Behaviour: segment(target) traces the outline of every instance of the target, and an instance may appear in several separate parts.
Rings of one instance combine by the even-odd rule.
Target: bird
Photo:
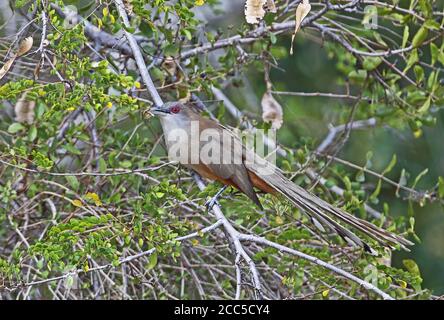
[[[234,132],[217,121],[204,116],[201,109],[192,103],[174,102],[167,102],[161,106],[151,107],[150,112],[159,118],[164,134],[166,145],[170,159],[178,162],[187,168],[193,170],[204,178],[222,183],[225,187],[231,186],[243,193],[262,209],[257,191],[276,196],[280,195],[287,199],[292,205],[307,215],[316,228],[323,232],[330,230],[337,234],[350,245],[363,248],[367,252],[373,255],[379,255],[368,243],[349,229],[350,227],[373,239],[382,246],[394,249],[398,246],[408,251],[407,247],[414,244],[401,236],[385,230],[365,220],[358,218],[342,209],[332,205],[288,179],[278,167],[256,154],[253,150],[246,147],[241,140]]]

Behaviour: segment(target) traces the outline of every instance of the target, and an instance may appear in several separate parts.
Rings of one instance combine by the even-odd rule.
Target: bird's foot
[[[216,204],[219,205],[219,203],[215,197],[214,197],[210,199],[205,203],[205,207],[207,208],[207,211],[210,211]]]
[[[219,198],[225,190],[226,190],[227,186],[224,186],[217,192],[215,196],[214,196],[205,203],[205,205],[208,211],[210,211],[216,204],[219,205],[218,198],[219,200]]]

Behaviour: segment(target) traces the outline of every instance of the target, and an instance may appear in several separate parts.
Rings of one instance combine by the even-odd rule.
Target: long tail
[[[398,244],[405,250],[409,251],[406,247],[414,244],[402,237],[382,229],[367,221],[358,218],[336,207],[331,205],[318,197],[308,192],[288,179],[276,168],[272,174],[261,174],[256,165],[248,168],[261,178],[276,191],[284,196],[299,209],[310,217],[314,225],[320,230],[325,231],[325,227],[335,232],[351,245],[356,245],[361,247],[373,254],[377,254],[371,247],[352,232],[341,225],[339,222],[343,223],[352,227],[375,240],[384,246],[392,248]]]

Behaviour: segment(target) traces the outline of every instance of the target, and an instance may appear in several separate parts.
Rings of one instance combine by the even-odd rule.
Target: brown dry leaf
[[[21,42],[17,53],[17,57],[19,57],[25,54],[32,48],[33,42],[33,38],[31,37],[27,37]]]
[[[266,12],[264,8],[264,6],[267,2],[267,0],[247,0],[245,6],[245,15],[247,23],[254,24],[256,24],[260,22],[263,18]]]
[[[13,56],[11,59],[6,62],[0,70],[0,80],[5,76],[11,67],[14,62],[16,58],[16,56]]]
[[[261,103],[263,112],[262,117],[265,122],[271,122],[273,129],[278,129],[282,126],[283,120],[283,111],[281,106],[275,99],[268,89],[263,95]]]
[[[16,121],[20,123],[25,123],[32,124],[34,121],[35,114],[34,113],[36,102],[27,100],[27,92],[25,92],[20,98],[17,102],[14,108],[16,116]]]
[[[162,62],[162,67],[167,71],[170,76],[172,76],[176,74],[177,70],[177,65],[173,57],[166,57],[164,60],[163,64]]]
[[[293,45],[296,34],[299,30],[302,22],[311,10],[311,6],[309,2],[309,0],[302,0],[302,1],[298,6],[296,10],[295,17],[295,29],[292,35],[290,53],[292,56],[293,52]]]
[[[33,42],[33,38],[31,37],[26,37],[20,44],[17,53],[12,56],[3,66],[0,70],[0,80],[7,74],[16,59],[21,56],[27,53],[32,47]]]

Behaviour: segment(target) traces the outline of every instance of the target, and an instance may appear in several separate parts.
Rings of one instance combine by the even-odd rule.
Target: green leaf
[[[17,133],[17,132],[22,130],[26,128],[20,123],[14,123],[12,124],[8,127],[8,132],[12,134]]]
[[[377,68],[382,62],[382,58],[380,57],[366,57],[363,62],[363,66],[365,70],[370,71],[371,71]]]
[[[125,30],[129,33],[131,33],[131,34],[135,32],[136,29],[133,27],[127,27],[124,25],[122,25]]]
[[[192,36],[191,32],[187,29],[183,29],[181,30],[184,35],[185,35],[187,39],[191,41],[192,40]]]
[[[382,185],[382,181],[380,180],[379,179],[375,190],[370,197],[371,200],[375,203],[377,202],[377,198],[380,193]]]
[[[434,65],[438,59],[439,53],[439,48],[435,45],[437,44],[432,43],[430,44],[431,58],[431,64]]]
[[[440,28],[440,24],[438,22],[431,19],[427,20],[424,24],[425,27],[430,30],[439,30]]]
[[[409,218],[410,229],[413,233],[415,224],[415,219],[413,216]]]
[[[443,177],[439,177],[438,180],[438,193],[439,197],[444,199],[444,179]]]
[[[415,64],[419,61],[419,57],[418,52],[416,49],[412,51],[407,62],[407,65],[403,72],[404,73],[405,73]]]
[[[131,167],[132,166],[132,162],[128,160],[123,160],[125,161],[120,161],[119,164],[121,167],[127,169]]]
[[[438,55],[438,60],[443,66],[444,64],[444,51],[441,50]]]
[[[89,9],[93,8],[92,7],[95,3],[94,1],[91,1],[87,2],[84,6],[79,8],[79,13],[86,13]],[[79,3],[84,3],[83,1],[81,2],[79,0]]]
[[[407,44],[410,34],[409,30],[409,26],[407,24],[404,28],[403,39],[402,44],[402,48],[405,48]]]
[[[177,45],[173,44],[169,44],[164,48],[164,52],[165,56],[176,56],[179,51],[179,47]]]
[[[345,176],[343,179],[343,180],[345,187],[346,190],[351,190],[352,188],[351,182],[349,178],[350,177]]]
[[[69,144],[66,145],[62,147],[64,148],[64,149],[69,152],[76,155],[81,155],[81,151],[79,150],[75,147]]]
[[[105,173],[107,168],[107,166],[106,161],[102,158],[100,158],[98,162],[99,168],[100,173]]]
[[[384,175],[388,173],[393,169],[397,162],[397,158],[396,154],[394,154],[389,164],[384,170],[382,173],[382,175]]]
[[[361,171],[357,171],[359,172],[357,173],[355,178],[357,182],[365,182],[365,174],[363,170],[359,170]]]
[[[79,186],[80,186],[80,184],[78,180],[75,176],[67,176],[65,177],[67,181],[73,190],[78,190]]]
[[[405,169],[402,169],[398,184],[399,187],[397,188],[396,192],[396,196],[398,197],[401,195],[399,194],[400,188],[401,186],[405,186],[407,184],[408,174]]]
[[[28,133],[28,140],[32,142],[33,141],[36,139],[37,135],[37,129],[34,124],[30,127],[30,129]]]
[[[434,71],[430,73],[427,83],[427,88],[428,88],[433,92],[436,90],[439,85],[439,76],[440,72],[438,71]]]
[[[412,46],[415,48],[417,48],[421,46],[423,42],[427,39],[429,30],[424,26],[420,28],[414,37],[412,41]]]
[[[154,268],[157,264],[158,260],[158,256],[156,251],[149,256],[149,262],[147,266],[146,267],[147,270],[150,270]]]
[[[388,44],[385,42],[381,36],[381,34],[377,32],[374,32],[373,35],[377,42],[383,46],[385,48],[389,48]]]
[[[403,264],[408,271],[413,275],[420,276],[420,271],[418,266],[414,260],[410,259],[405,259],[404,261],[403,259]]]
[[[39,119],[40,119],[46,110],[46,108],[44,104],[40,102],[38,102],[36,108],[36,118]]]
[[[431,105],[432,98],[430,95],[428,98],[418,111],[421,115],[422,114],[428,111]]]
[[[275,44],[277,42],[277,38],[275,34],[274,33],[270,33],[270,40],[272,44]]]
[[[328,190],[329,189],[335,186],[336,184],[335,182],[331,180],[327,180],[325,184],[325,186]]]
[[[430,3],[433,1],[427,0],[419,0],[419,6],[423,15],[426,17],[428,17],[432,16],[433,12],[432,4]]]
[[[424,79],[425,75],[424,71],[422,67],[418,65],[415,65],[414,69],[416,80],[417,83],[421,83]]]
[[[415,188],[418,183],[419,183],[420,179],[428,173],[428,169],[423,170],[417,177],[416,177],[412,186],[412,188]]]
[[[367,71],[365,70],[355,70],[351,72],[350,72],[348,76],[350,80],[356,82],[356,83],[360,83],[364,82],[364,81],[367,77]]]

